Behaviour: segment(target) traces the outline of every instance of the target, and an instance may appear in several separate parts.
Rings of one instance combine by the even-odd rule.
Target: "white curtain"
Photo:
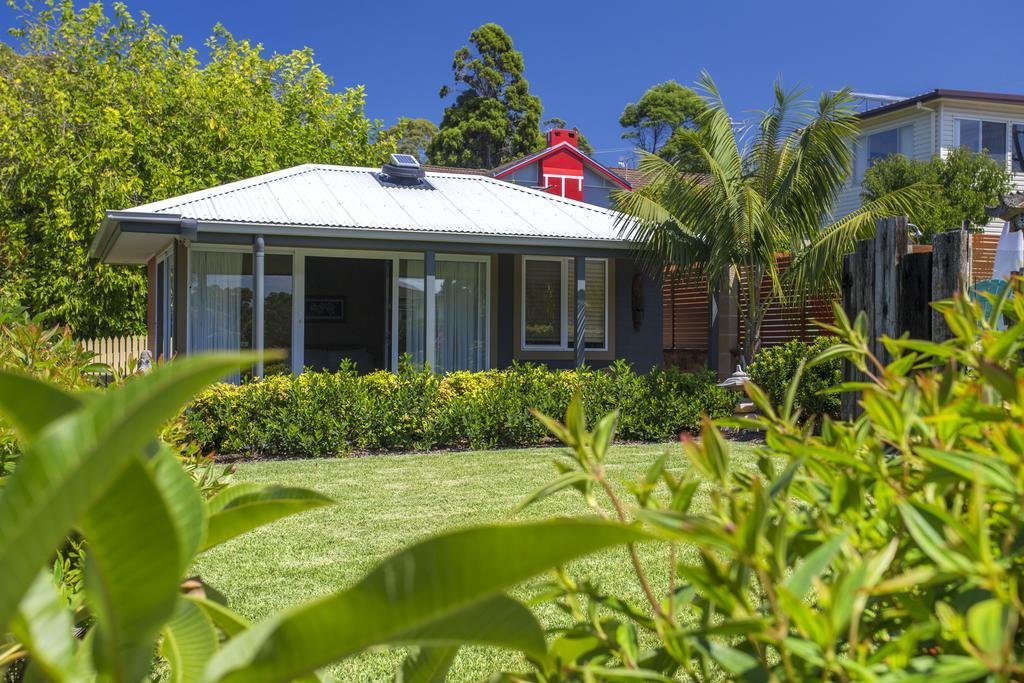
[[[486,262],[449,261],[439,260],[436,264],[436,361],[438,371],[453,371],[462,370],[477,371],[486,369],[487,355],[487,299]]]
[[[425,361],[425,310],[423,261],[402,259],[400,263],[398,280],[399,288],[399,331],[398,350],[399,354],[409,354],[413,363],[420,367]]]
[[[193,251],[190,256],[189,316],[190,320],[190,352],[213,351],[238,351],[241,347],[241,316],[242,292],[252,277],[243,275],[243,254],[236,253]]]

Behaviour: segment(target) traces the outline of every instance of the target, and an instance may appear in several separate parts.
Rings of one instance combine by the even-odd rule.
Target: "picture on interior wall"
[[[346,322],[346,298],[343,296],[335,297],[307,297],[305,303],[305,315],[307,320],[312,321],[339,322]]]

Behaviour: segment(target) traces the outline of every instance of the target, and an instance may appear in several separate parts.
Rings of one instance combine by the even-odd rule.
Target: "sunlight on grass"
[[[476,524],[591,513],[576,492],[563,492],[522,511],[516,511],[522,499],[555,476],[551,461],[559,452],[552,448],[515,450],[383,456],[348,459],[273,461],[240,463],[235,480],[308,487],[336,498],[337,505],[283,520],[217,548],[203,556],[194,571],[227,595],[234,609],[257,620],[283,608],[351,585],[382,559],[407,544],[446,528]],[[611,591],[641,605],[642,595],[629,570],[625,549],[617,549],[575,562],[572,566],[574,576],[586,576]],[[614,479],[639,478],[652,460],[668,448],[674,455],[671,468],[680,471],[684,464],[679,444],[622,445],[612,448],[607,468]],[[521,669],[526,665],[515,654],[479,648],[462,651],[451,670],[451,680],[480,680],[499,667]],[[403,654],[397,651],[374,651],[333,666],[332,673],[345,681],[375,681],[390,679]],[[642,555],[658,588],[668,586],[664,571],[667,548],[641,547]],[[733,444],[737,467],[752,466],[754,449],[748,444]],[[537,612],[546,626],[558,625],[559,615],[547,606]],[[538,579],[516,591],[517,597],[528,598],[544,580]]]

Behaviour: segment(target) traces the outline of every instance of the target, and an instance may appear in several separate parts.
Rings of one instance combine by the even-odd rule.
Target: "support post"
[[[434,370],[436,363],[436,301],[435,252],[428,251],[424,253],[424,280],[425,322],[424,326],[425,332],[425,339],[424,356],[426,365]]]
[[[574,339],[575,365],[578,369],[585,364],[585,337],[586,315],[585,311],[586,269],[586,259],[582,256],[576,256],[574,264],[575,280],[575,334]]]
[[[882,341],[882,335],[894,338],[900,337],[899,320],[899,310],[901,298],[900,264],[910,248],[907,230],[907,218],[902,216],[881,219],[877,221],[873,248],[874,266],[874,278],[870,286],[872,287],[874,322],[872,329],[874,355],[885,365],[890,361],[889,354]]]
[[[254,372],[254,377],[262,377],[264,373],[264,307],[265,303],[264,260],[264,237],[258,234],[254,239],[253,250],[253,277],[254,281],[253,310],[253,348],[257,356]]]

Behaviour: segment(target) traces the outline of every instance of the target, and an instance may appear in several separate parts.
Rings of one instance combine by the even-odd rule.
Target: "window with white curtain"
[[[398,352],[400,356],[408,354],[410,362],[421,367],[425,360],[425,308],[424,285],[424,265],[422,260],[400,259],[398,273]]]
[[[1006,164],[1006,141],[1007,127],[1005,122],[988,121],[973,119],[957,119],[955,128],[956,134],[956,146],[966,148],[972,152],[977,153],[983,150],[1003,168]]]
[[[482,261],[468,261],[437,259],[435,272],[436,310],[436,336],[435,359],[437,370],[444,372],[461,370],[476,371],[487,369],[488,321],[488,297],[487,264]]]
[[[575,324],[575,258],[524,257],[522,273],[522,349],[537,349],[568,350],[574,348]],[[585,322],[585,345],[587,349],[602,350],[607,349],[607,311],[608,293],[607,259],[586,259]]]
[[[189,260],[189,353],[208,351],[236,351],[252,348],[253,279],[252,253],[192,250]],[[266,254],[264,264],[264,347],[291,354],[292,287],[292,255]],[[266,374],[290,372],[290,360],[286,359],[267,364]]]

